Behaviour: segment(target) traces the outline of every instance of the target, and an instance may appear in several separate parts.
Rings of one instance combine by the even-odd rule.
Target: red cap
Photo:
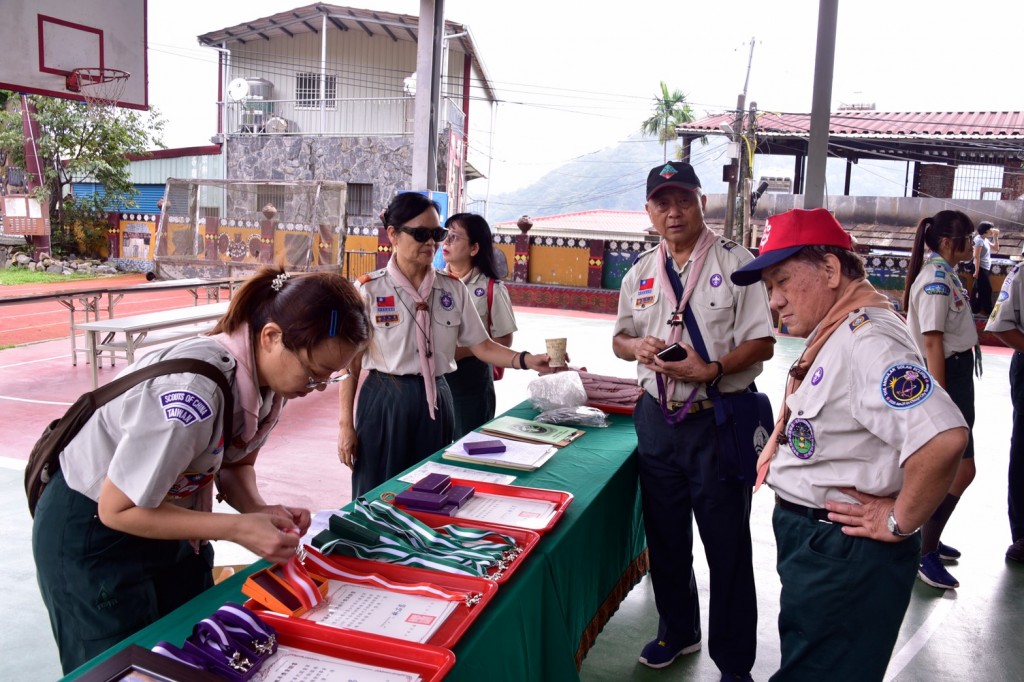
[[[767,220],[760,243],[759,256],[733,273],[730,277],[734,283],[743,286],[753,284],[761,279],[761,272],[766,268],[777,264],[795,254],[805,246],[833,246],[852,250],[852,239],[830,212],[823,208],[809,209],[796,209],[771,217]]]

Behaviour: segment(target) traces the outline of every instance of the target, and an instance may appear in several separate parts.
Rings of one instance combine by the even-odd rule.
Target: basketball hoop
[[[130,73],[121,69],[89,67],[73,69],[66,79],[66,86],[67,90],[81,94],[90,108],[103,108],[116,106],[124,93]]]

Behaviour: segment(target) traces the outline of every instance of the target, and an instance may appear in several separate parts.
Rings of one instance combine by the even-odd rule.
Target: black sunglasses
[[[398,226],[394,229],[411,235],[418,243],[425,243],[431,239],[437,243],[444,241],[448,233],[447,229],[443,227],[414,227]]]

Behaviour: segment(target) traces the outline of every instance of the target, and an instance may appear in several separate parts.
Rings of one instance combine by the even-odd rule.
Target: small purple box
[[[440,494],[423,492],[411,489],[408,489],[395,496],[395,502],[403,506],[422,510],[433,511],[439,509],[449,501],[445,493]]]
[[[507,448],[502,441],[495,439],[488,439],[490,440],[470,441],[464,443],[464,447],[468,455],[480,455],[484,454],[505,452]]]
[[[448,490],[446,503],[454,504],[456,508],[460,507],[474,495],[474,487],[459,485],[454,485]]]
[[[427,493],[441,494],[447,491],[451,484],[451,477],[440,473],[430,473],[412,486],[412,490]]]

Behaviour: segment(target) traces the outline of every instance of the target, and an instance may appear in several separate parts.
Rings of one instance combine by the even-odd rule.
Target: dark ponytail
[[[908,267],[903,302],[903,310],[908,313],[911,289],[922,268],[925,248],[938,253],[942,238],[948,238],[952,240],[969,242],[974,231],[974,224],[966,214],[957,210],[943,210],[930,217],[923,218],[918,225]]]

